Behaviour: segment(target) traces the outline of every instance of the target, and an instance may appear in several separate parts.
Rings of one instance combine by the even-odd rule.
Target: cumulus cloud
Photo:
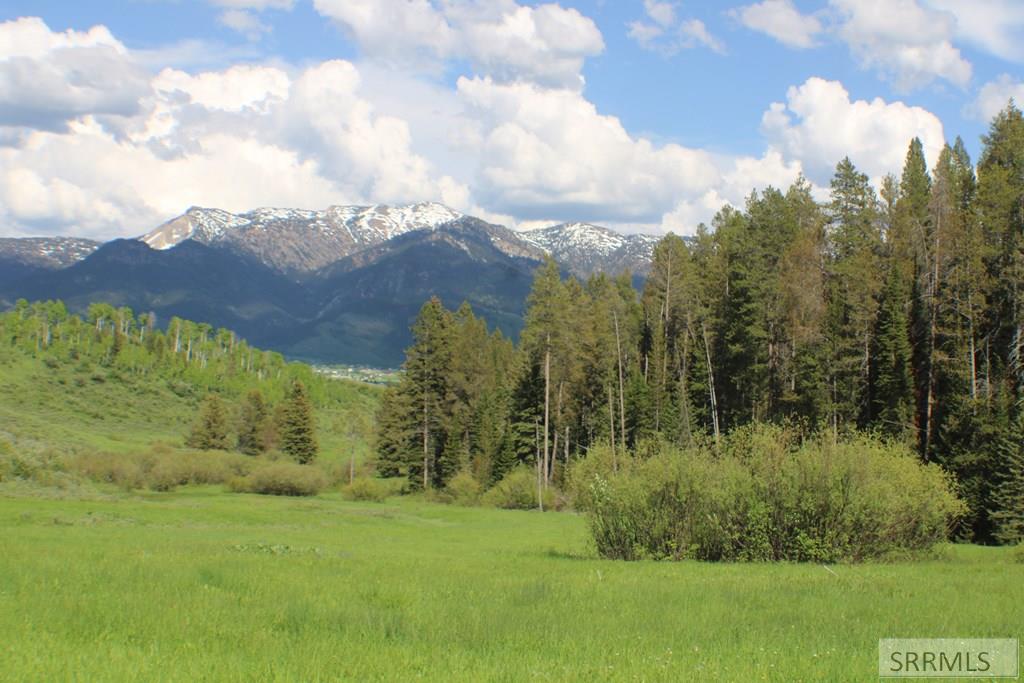
[[[53,32],[39,18],[24,18],[0,24],[0,126],[21,126],[51,130],[64,129],[68,121],[85,114],[128,116],[138,111],[140,99],[149,92],[148,74],[130,59],[124,46],[104,27],[95,27],[84,32],[73,31]]]
[[[975,100],[965,107],[964,115],[983,122],[989,122],[1000,112],[1005,109],[1012,98],[1019,107],[1024,103],[1024,82],[1008,74],[1002,74],[996,79],[985,84],[980,90]]]
[[[485,126],[477,188],[484,202],[496,211],[514,214],[527,219],[572,214],[583,220],[655,221],[681,192],[692,196],[711,187],[719,180],[719,172],[708,153],[672,144],[659,147],[645,139],[632,137],[617,118],[600,114],[594,105],[574,91],[545,89],[529,83],[502,84],[489,79],[461,78],[458,83],[459,94],[473,109]]]
[[[279,68],[245,65],[237,65],[220,72],[204,72],[194,75],[175,69],[165,69],[153,79],[153,87],[160,93],[172,96],[177,92],[187,96],[189,102],[197,104],[209,109],[238,112],[248,108],[266,111],[273,102],[286,99],[289,93],[291,82],[287,73]]]
[[[661,53],[666,56],[671,56],[685,49],[704,47],[719,53],[725,53],[725,45],[709,32],[703,21],[694,18],[683,20],[677,17],[676,7],[673,3],[650,0],[644,0],[645,19],[630,22],[627,35],[645,49]]]
[[[971,79],[972,66],[952,43],[956,21],[947,13],[933,10],[918,4],[917,0],[831,0],[831,6],[839,13],[840,21],[837,33],[866,68],[874,69],[893,82],[897,89],[904,92],[927,85],[938,78],[960,87],[966,87]]]
[[[574,9],[566,9],[557,4],[545,4],[534,7],[521,5],[513,0],[477,0],[470,2],[437,2],[430,0],[313,0],[316,10],[339,23],[352,37],[369,58],[401,66],[422,65],[425,59],[434,61],[435,67],[447,59],[465,59],[480,74],[503,80],[527,79],[549,85],[581,87],[583,60],[604,51],[603,39],[594,22]]]
[[[1024,62],[1024,4],[1017,0],[926,0],[927,4],[937,10],[947,12],[955,18],[955,32],[957,36],[990,53],[1004,59],[1017,62]]]
[[[804,49],[817,46],[817,37],[823,30],[822,23],[814,16],[801,14],[793,5],[791,0],[765,0],[762,2],[737,8],[729,12],[732,16],[749,29],[763,33],[790,47]]]
[[[884,174],[901,170],[908,144],[913,137],[921,138],[929,164],[933,163],[944,144],[943,125],[936,116],[923,108],[909,106],[901,102],[888,103],[881,99],[851,101],[848,92],[841,83],[813,77],[800,86],[788,88],[786,103],[773,102],[762,117],[762,131],[770,143],[788,158],[801,160],[805,172],[812,181],[826,186],[837,162],[848,155],[858,168],[878,183]]]

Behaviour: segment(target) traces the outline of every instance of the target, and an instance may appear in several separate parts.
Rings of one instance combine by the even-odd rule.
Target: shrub
[[[1015,562],[1024,564],[1024,542],[1015,547],[1013,551],[1013,558]]]
[[[609,446],[597,446],[590,449],[586,457],[572,463],[566,474],[566,486],[569,499],[574,508],[581,511],[591,510],[594,501],[592,495],[591,484],[597,478],[607,479],[617,472],[631,468],[636,461],[630,456],[625,456],[619,450],[614,453]]]
[[[357,501],[383,502],[387,499],[391,492],[386,482],[370,477],[357,477],[349,484],[342,489],[343,496],[348,500]]]
[[[245,477],[237,477],[228,483],[233,491],[275,495],[300,496],[315,496],[327,486],[327,477],[315,467],[286,462],[273,462],[260,467]]]
[[[252,468],[251,459],[235,453],[219,452],[175,451],[162,444],[156,444],[150,451],[142,454],[108,453],[104,452],[81,454],[70,459],[69,467],[80,475],[98,482],[111,483],[128,490],[147,487],[159,491],[169,491],[180,485],[191,484],[219,484],[246,473]]]
[[[953,493],[952,481],[938,466],[922,464],[905,448],[862,436],[837,445],[823,439],[797,446],[782,429],[758,427],[729,436],[720,451],[704,446],[681,451],[666,448],[646,461],[613,473],[578,470],[574,486],[585,489],[590,527],[600,555],[620,559],[656,558],[740,561],[788,560],[821,562],[858,561],[901,553],[920,553],[947,537],[951,522],[965,510]]]
[[[173,490],[176,486],[191,484],[220,484],[247,473],[251,467],[251,462],[243,456],[235,453],[219,452],[198,452],[190,451],[155,456],[153,466],[146,474],[145,478],[149,487],[154,490],[163,491]]]
[[[463,470],[458,473],[449,481],[445,490],[452,503],[464,506],[474,506],[478,504],[483,491],[483,487],[477,479],[468,470]]]
[[[97,482],[114,484],[126,490],[141,488],[145,485],[145,475],[149,464],[145,456],[132,455],[120,453],[97,452],[81,454],[71,459],[70,467],[80,475]]]
[[[481,503],[486,506],[507,509],[537,509],[537,475],[535,470],[526,466],[520,466],[510,472],[481,497]],[[544,510],[555,509],[559,506],[560,496],[554,487],[549,486],[543,493]]]

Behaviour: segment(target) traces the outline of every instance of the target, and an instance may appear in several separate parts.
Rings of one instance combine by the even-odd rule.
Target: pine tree
[[[226,413],[220,396],[215,393],[209,393],[200,406],[198,415],[185,444],[189,447],[204,450],[227,450],[229,446],[228,442]]]
[[[262,394],[259,389],[253,389],[248,393],[241,407],[237,445],[239,451],[248,455],[257,455],[267,450],[268,424],[269,411]]]
[[[412,328],[414,343],[406,353],[404,391],[408,392],[408,403],[415,412],[413,421],[416,426],[414,439],[407,451],[410,461],[408,470],[411,482],[424,488],[443,487],[446,481],[437,465],[448,441],[446,429],[450,426],[452,395],[450,388],[450,373],[452,358],[452,317],[437,297],[433,297],[423,305]]]
[[[871,389],[872,409],[872,421],[885,433],[900,436],[912,431],[914,406],[913,380],[911,371],[912,355],[909,337],[909,324],[906,311],[907,293],[903,281],[903,274],[898,267],[892,266],[888,275],[879,312],[872,356],[872,385]]]
[[[296,379],[292,384],[283,404],[278,428],[281,450],[300,464],[307,464],[315,460],[318,450],[312,406],[308,398],[304,384]]]
[[[997,473],[992,492],[989,514],[994,526],[994,537],[1003,544],[1014,544],[1024,542],[1024,420],[1019,419],[1004,432],[996,447]]]
[[[874,333],[878,296],[882,287],[882,245],[881,218],[877,198],[865,174],[859,173],[848,158],[839,163],[831,185],[830,222],[827,237],[830,255],[827,278],[825,336],[828,349],[828,391],[830,395],[830,420],[833,431],[845,426],[855,425],[870,409],[868,391],[871,339]]]

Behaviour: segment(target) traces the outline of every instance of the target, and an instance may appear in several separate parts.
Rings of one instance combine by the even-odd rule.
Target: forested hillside
[[[929,171],[918,139],[911,141],[901,177],[885,177],[879,194],[847,158],[837,164],[827,203],[815,202],[808,182],[751,194],[743,211],[726,208],[690,244],[670,235],[657,246],[644,292],[638,296],[626,278],[561,279],[557,265],[551,260],[537,272],[519,346],[491,334],[466,306],[451,314],[434,298],[420,312],[401,384],[389,390],[380,415],[378,453],[382,472],[403,473],[423,487],[443,487],[464,470],[482,485],[492,485],[518,464],[536,465],[545,485],[562,478],[565,465],[601,445],[611,449],[613,459],[645,454],[661,443],[717,442],[723,434],[755,422],[783,423],[803,435],[831,434],[833,439],[862,429],[911,446],[922,461],[938,463],[955,475],[969,510],[957,533],[982,542],[1019,539],[1024,528],[1024,148],[1024,118],[1012,103],[992,121],[976,171],[960,139],[947,146]]]
[[[232,444],[237,433],[236,419],[243,397],[257,388],[270,406],[280,404],[294,379],[305,385],[317,417],[322,457],[347,460],[352,454],[365,458],[379,391],[370,386],[320,377],[308,365],[287,362],[280,354],[255,348],[230,331],[174,317],[164,330],[155,325],[154,316],[104,304],[91,305],[85,318],[69,314],[63,302],[18,303],[14,310],[0,316],[0,438],[13,440],[15,446],[85,452],[96,450],[134,452],[160,441],[172,447],[182,445],[204,396],[212,392],[222,397],[227,407]]]

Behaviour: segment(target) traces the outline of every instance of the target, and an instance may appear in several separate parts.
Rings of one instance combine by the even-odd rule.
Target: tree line
[[[275,447],[298,464],[311,464],[315,459],[319,449],[317,440],[314,413],[304,385],[300,380],[293,380],[286,396],[274,411],[258,388],[250,390],[237,409],[237,434],[235,442],[231,443],[231,417],[223,399],[216,393],[209,393],[200,405],[195,419],[185,442],[186,446],[202,450],[235,450],[247,455],[260,455]]]
[[[979,542],[1014,541],[1024,535],[1024,118],[1012,101],[991,123],[976,166],[959,138],[945,146],[929,170],[919,139],[910,141],[901,175],[885,177],[878,192],[847,157],[836,166],[827,202],[815,201],[809,183],[801,178],[786,190],[752,191],[743,210],[726,207],[690,240],[668,234],[656,247],[643,291],[633,289],[629,275],[565,279],[550,258],[537,272],[518,345],[493,332],[465,305],[453,313],[431,298],[418,315],[400,384],[388,390],[379,415],[377,457],[382,474],[407,476],[416,487],[441,488],[461,470],[490,486],[519,465],[535,468],[540,489],[558,483],[566,466],[596,445],[611,447],[613,458],[641,457],[659,443],[717,443],[725,433],[751,423],[783,423],[809,436],[869,431],[912,446],[923,461],[937,463],[953,474],[969,509],[957,534]]]

